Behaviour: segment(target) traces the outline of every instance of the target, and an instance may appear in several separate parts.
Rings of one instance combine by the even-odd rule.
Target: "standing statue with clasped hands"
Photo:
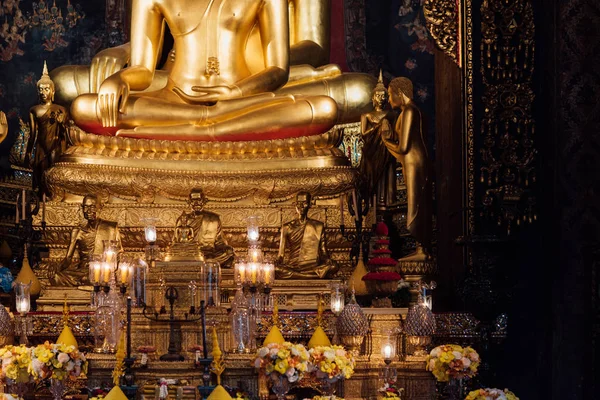
[[[400,77],[392,80],[388,87],[389,101],[393,109],[399,109],[400,113],[394,124],[395,137],[382,135],[382,140],[392,155],[401,163],[407,192],[407,227],[410,234],[418,241],[416,252],[402,259],[408,261],[419,261],[427,259],[430,255],[426,252],[430,245],[432,232],[432,216],[431,212],[432,192],[430,173],[430,164],[422,130],[423,125],[421,112],[413,101],[413,84],[408,78]]]
[[[102,256],[104,252],[104,241],[118,241],[118,246],[122,252],[119,229],[116,222],[101,219],[97,217],[98,205],[98,200],[96,196],[89,194],[84,197],[82,203],[82,210],[84,218],[87,221],[81,226],[72,229],[70,241],[66,256],[60,264],[49,270],[49,280],[53,286],[74,286],[85,283],[88,272],[88,266],[89,262],[93,256]],[[79,263],[74,265],[71,260],[76,250],[78,251]]]
[[[283,225],[281,231],[279,252],[275,268],[277,279],[292,279],[325,278],[334,274],[338,269],[337,263],[329,257],[326,248],[325,225],[320,221],[308,218],[308,212],[311,206],[312,196],[307,192],[298,192],[295,205],[299,217]],[[286,249],[287,251],[287,262],[285,261]]]
[[[374,110],[361,116],[361,132],[364,143],[359,168],[361,181],[362,198],[369,199],[375,194],[376,202],[373,207],[383,206],[388,207],[396,203],[396,165],[395,160],[388,151],[382,140],[382,137],[392,137],[393,131],[390,120],[393,120],[392,111],[388,109],[387,91],[383,83],[382,72],[380,71],[378,82],[373,92],[372,99]]]
[[[44,179],[44,171],[51,167],[63,151],[66,146],[67,135],[66,134],[66,123],[68,116],[68,112],[64,107],[57,104],[53,104],[55,92],[55,87],[53,81],[49,78],[46,62],[44,62],[43,73],[41,78],[37,83],[40,104],[33,106],[30,110],[30,123],[31,131],[26,150],[26,155],[31,155],[35,148],[35,154],[31,160],[33,171],[33,187],[38,189],[38,194],[40,199],[45,195],[49,196],[50,192]]]

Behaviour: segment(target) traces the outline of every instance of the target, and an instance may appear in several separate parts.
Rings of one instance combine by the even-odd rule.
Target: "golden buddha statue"
[[[338,265],[328,255],[326,248],[325,225],[320,221],[308,218],[308,212],[311,206],[312,196],[307,192],[299,192],[296,197],[296,210],[298,214],[298,218],[287,223],[281,228],[280,244],[278,256],[275,268],[277,278],[286,279],[326,278],[338,271]],[[288,253],[287,262],[283,261],[287,249]]]
[[[202,253],[205,259],[212,259],[218,261],[222,267],[228,268],[231,267],[234,257],[233,248],[228,245],[223,235],[221,221],[219,215],[205,210],[206,198],[202,189],[196,188],[191,191],[189,195],[189,204],[192,211],[184,211],[177,220],[173,243],[171,246],[171,252],[175,252],[178,247],[185,248],[189,248],[189,244],[194,244]]]
[[[44,194],[49,195],[50,193],[45,182],[43,174],[45,170],[49,168],[63,151],[66,146],[66,124],[68,113],[65,107],[53,103],[55,92],[55,87],[53,81],[49,78],[46,62],[44,62],[42,77],[37,83],[40,104],[33,106],[30,110],[30,125],[31,131],[26,149],[26,154],[31,155],[35,147],[35,154],[32,160],[33,174],[33,187],[39,190],[38,194],[41,199]]]
[[[4,112],[0,111],[0,143],[2,143],[6,138],[8,134],[8,124],[7,120],[6,115]]]
[[[53,286],[75,286],[84,283],[88,272],[88,265],[92,256],[102,256],[104,251],[104,240],[118,241],[120,249],[121,247],[119,230],[116,222],[104,220],[97,217],[98,200],[96,196],[91,194],[85,196],[82,202],[82,209],[83,215],[86,221],[84,225],[74,228],[71,233],[70,243],[64,260],[57,266],[51,267],[49,271],[49,277],[50,281]],[[79,263],[75,265],[72,264],[72,259],[76,249],[78,251]]]
[[[407,261],[419,261],[428,259],[429,255],[426,250],[430,245],[432,230],[432,216],[431,212],[432,192],[430,174],[430,163],[422,129],[422,116],[420,111],[413,101],[413,84],[408,78],[394,78],[389,84],[388,91],[391,106],[395,109],[399,109],[400,113],[395,122],[394,127],[395,137],[382,135],[383,142],[391,153],[402,165],[407,195],[407,226],[409,233],[417,240],[418,245],[415,253],[401,259]]]
[[[107,62],[96,62],[94,68],[60,69],[54,75],[65,93],[65,101],[80,93],[74,87],[89,87],[92,93],[97,89],[98,94],[83,94],[76,98],[71,109],[73,117],[78,126],[90,132],[140,138],[209,141],[222,141],[276,139],[313,135],[327,131],[336,123],[357,120],[359,115],[370,108],[369,97],[374,83],[372,77],[361,74],[342,74],[336,66],[324,66],[328,53],[329,2],[321,0],[264,0],[260,2],[182,0],[166,3],[155,0],[133,2],[129,67],[118,69],[129,52],[126,45],[111,52],[118,57],[103,57]],[[165,21],[174,37],[174,49],[164,70],[156,71],[156,63],[162,47],[163,25]],[[290,68],[290,64],[309,64]],[[294,17],[288,22],[288,12]]]
[[[387,90],[383,83],[381,70],[379,77],[372,99],[374,110],[361,116],[361,132],[364,141],[359,169],[362,179],[363,198],[369,199],[376,193],[376,203],[374,207],[381,206],[388,207],[395,203],[396,186],[395,161],[388,151],[382,140],[382,136],[388,138],[393,135],[393,129],[390,122],[392,112],[386,108],[387,104]]]

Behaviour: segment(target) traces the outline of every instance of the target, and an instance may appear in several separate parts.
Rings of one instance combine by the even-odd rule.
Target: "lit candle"
[[[358,216],[359,212],[358,208],[358,204],[355,190],[352,191],[352,196],[354,212],[354,218],[357,222],[358,220]]]
[[[130,274],[130,270],[131,266],[128,264],[123,264],[119,267],[120,273],[120,279],[122,284],[126,284],[128,281],[129,276]]]
[[[104,262],[102,263],[103,275],[103,279],[102,283],[108,284],[110,280],[110,278],[111,266],[109,262]]]
[[[344,225],[344,198],[342,195],[340,198],[340,225]]]
[[[333,300],[331,309],[334,314],[337,314],[341,312],[342,308],[341,305],[342,307],[341,299],[337,298]]]
[[[17,311],[22,314],[29,312],[30,308],[30,302],[29,298],[25,297],[24,297],[17,299],[16,304]]]
[[[239,277],[241,283],[245,282],[246,276],[246,264],[244,263],[239,263],[238,265]]]
[[[147,226],[145,229],[145,238],[148,243],[152,243],[156,242],[157,236],[156,227],[154,226]]]
[[[251,227],[253,228],[248,228],[248,240],[251,241],[257,241],[259,238],[259,233],[257,228]]]
[[[391,359],[392,357],[392,346],[389,344],[385,344],[384,347],[383,352],[385,360],[386,359]]]
[[[271,284],[273,279],[274,265],[269,263],[264,266],[264,283],[267,285]]]
[[[22,191],[22,213],[21,217],[22,219],[26,219],[26,192],[24,188]]]
[[[99,283],[100,277],[101,267],[101,263],[97,261],[91,261],[90,263],[90,267],[91,271],[92,281],[91,283],[95,284]]]
[[[257,273],[257,264],[253,262],[251,263],[250,264],[251,283],[256,283]]]

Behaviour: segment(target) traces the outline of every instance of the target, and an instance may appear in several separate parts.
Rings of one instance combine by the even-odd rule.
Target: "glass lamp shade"
[[[396,354],[396,344],[394,340],[392,340],[392,336],[391,335],[386,338],[386,339],[382,341],[381,348],[381,354],[385,361],[390,360],[391,360],[395,358]]]
[[[133,269],[134,271],[134,260],[129,257],[124,257],[122,261],[118,264],[117,274],[118,280],[121,285],[130,285],[134,274]]]
[[[145,239],[149,244],[153,244],[156,242],[157,238],[157,232],[156,225],[159,219],[155,218],[144,218],[140,221],[144,224],[144,229]]]
[[[330,287],[331,287],[330,300],[330,308],[333,313],[337,316],[341,313],[344,308],[345,302],[344,289],[342,284],[338,283],[332,283]]]
[[[115,240],[105,240],[103,241],[104,251],[104,261],[108,263],[115,264],[117,261],[117,256],[120,249],[119,248],[119,242]]]
[[[232,304],[231,319],[232,332],[234,344],[233,348],[234,352],[244,353],[249,351],[251,336],[250,326],[251,322],[250,317],[249,305],[247,300],[243,293],[242,289],[238,287]]]
[[[108,261],[103,261],[101,264],[101,270],[99,283],[104,286],[108,285],[110,283],[111,273],[113,272],[112,263],[106,262]]]
[[[259,224],[260,220],[260,216],[249,216],[247,219],[247,232],[248,240],[250,243],[254,243],[258,242],[260,237]]]
[[[265,261],[262,266],[262,277],[261,281],[266,285],[270,285],[273,283],[274,279],[275,268],[273,263],[269,260],[265,260]]]
[[[238,258],[235,263],[234,266],[234,280],[236,284],[244,284],[246,280],[247,264],[245,259],[243,258]]]
[[[103,266],[103,261],[101,256],[96,255],[92,255],[89,264],[89,280],[92,285],[99,285],[101,281],[101,278]]]
[[[131,283],[131,293],[133,294],[133,298],[135,302],[134,306],[140,307],[145,305],[146,301],[146,279],[147,265],[145,261],[141,259],[137,259],[133,266],[133,277]]]
[[[30,295],[31,283],[23,284],[25,283],[18,282],[15,287],[16,305],[16,310],[21,314],[25,314],[29,312],[31,306]]]
[[[220,294],[221,272],[219,262],[210,259],[205,261],[202,271],[203,297],[206,306],[220,306]]]

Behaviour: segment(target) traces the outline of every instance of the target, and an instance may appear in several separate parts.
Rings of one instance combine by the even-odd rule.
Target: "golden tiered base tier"
[[[307,190],[317,197],[333,197],[351,189],[356,178],[356,172],[338,147],[346,129],[355,130],[356,124],[336,126],[325,134],[293,139],[240,142],[193,142],[134,139],[87,134],[74,126],[70,127],[69,134],[72,145],[54,166],[46,172],[47,181],[56,199],[67,199],[95,192],[103,201],[122,200],[149,203],[167,200],[184,201],[192,188],[201,186],[209,199],[217,201],[233,201],[246,200],[258,205],[284,201],[291,198],[300,190]]]

